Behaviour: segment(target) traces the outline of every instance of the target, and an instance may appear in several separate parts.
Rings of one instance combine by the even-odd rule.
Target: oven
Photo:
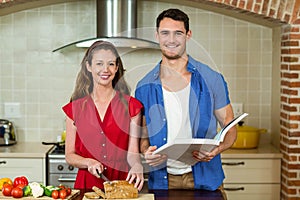
[[[58,143],[52,143],[56,145],[48,152],[47,157],[47,174],[46,181],[47,185],[52,185],[57,186],[61,184],[65,185],[69,187],[73,188],[75,182],[78,169],[68,164],[65,159],[65,146]]]

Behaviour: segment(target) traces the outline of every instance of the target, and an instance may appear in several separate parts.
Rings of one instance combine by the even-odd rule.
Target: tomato
[[[21,177],[17,177],[14,179],[13,186],[16,187],[18,186],[16,185],[22,184],[26,185],[24,186],[28,185],[28,179],[24,176],[19,176]]]
[[[73,190],[69,187],[68,187],[66,188],[67,194],[68,197],[71,193],[72,191]]]
[[[66,189],[66,186],[65,186],[61,184],[58,186],[58,187],[62,189]]]
[[[59,198],[64,199],[67,197],[67,193],[66,189],[61,189],[59,192]]]
[[[13,188],[13,186],[12,185],[8,183],[4,183],[2,189],[2,194],[5,196],[11,196],[11,192]]]
[[[21,189],[22,189],[27,185],[23,184],[18,184],[20,185],[15,186]]]
[[[53,199],[58,199],[59,195],[59,191],[57,190],[53,190],[52,193],[52,195],[51,195]]]
[[[21,188],[17,187],[16,187],[12,189],[11,194],[14,198],[22,198],[23,196],[23,190]]]

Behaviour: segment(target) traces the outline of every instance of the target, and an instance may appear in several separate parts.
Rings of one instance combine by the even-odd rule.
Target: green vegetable
[[[44,194],[49,197],[51,197],[52,193],[52,192],[49,188],[45,187],[44,190]]]
[[[44,190],[44,194],[49,197],[53,196],[52,195],[53,190],[58,190],[61,188],[57,187],[51,185],[49,186],[42,186]]]
[[[24,187],[23,190],[23,195],[24,197],[32,195],[32,193],[31,189],[29,185],[28,185]]]

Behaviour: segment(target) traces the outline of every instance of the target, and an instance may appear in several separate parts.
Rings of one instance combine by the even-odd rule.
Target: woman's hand
[[[158,148],[155,146],[149,146],[149,147],[144,154],[144,157],[146,161],[149,165],[154,167],[159,165],[165,162],[166,162],[167,158],[167,156],[165,155],[157,154],[153,155],[153,152]]]
[[[134,187],[138,188],[139,192],[143,187],[144,182],[143,171],[143,166],[139,163],[135,163],[137,164],[134,164],[130,170],[126,179],[129,183],[134,183]]]
[[[87,168],[89,172],[98,178],[100,178],[99,174],[97,172],[98,169],[99,173],[102,173],[104,169],[103,165],[98,161],[93,159],[89,159],[89,161],[87,163]]]

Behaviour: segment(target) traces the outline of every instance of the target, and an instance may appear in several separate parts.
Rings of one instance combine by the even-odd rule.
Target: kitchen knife
[[[111,182],[110,181],[105,175],[104,176],[102,172],[101,174],[97,168],[96,171],[97,173],[100,177],[101,178],[105,181]]]

